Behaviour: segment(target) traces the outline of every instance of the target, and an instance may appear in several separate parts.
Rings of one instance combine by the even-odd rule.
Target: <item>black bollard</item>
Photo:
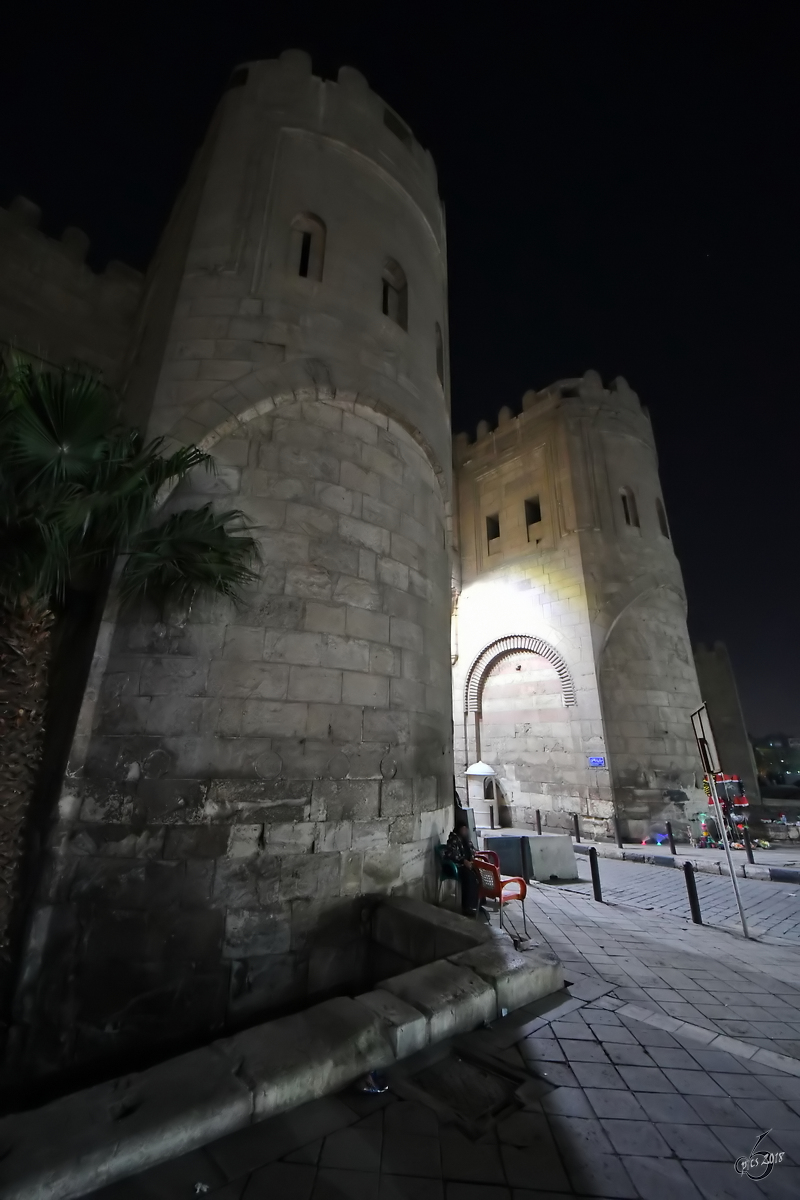
[[[616,844],[618,848],[623,849],[624,847],[620,827],[619,820],[615,815],[613,818],[613,822]]]
[[[743,837],[748,863],[754,864],[754,859],[751,841],[748,827],[745,825],[743,829]]]
[[[589,850],[589,856],[593,890],[595,902],[603,903],[598,861],[597,849],[593,846]]]
[[[581,843],[580,833],[578,813],[573,814],[574,828],[574,835],[576,843]]]
[[[535,817],[536,831],[539,836],[542,832],[541,823],[541,815],[540,810],[536,809],[535,812]]]
[[[677,856],[677,850],[676,850],[671,822],[667,821],[666,826],[670,851],[673,856]]]
[[[692,863],[688,861],[684,863],[684,872],[691,913],[693,922],[697,924],[702,924],[702,920],[699,902],[694,875],[694,868]]]

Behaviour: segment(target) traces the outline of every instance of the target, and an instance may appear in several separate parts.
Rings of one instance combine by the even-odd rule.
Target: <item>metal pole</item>
[[[702,920],[699,902],[694,875],[694,868],[692,862],[688,861],[684,863],[684,872],[689,902],[693,922],[700,925],[702,924]]]
[[[580,833],[578,813],[573,814],[574,830],[574,835],[576,843],[581,843]]]
[[[589,856],[594,898],[596,902],[603,903],[602,892],[598,862],[598,856],[596,848],[593,845],[589,850]]]
[[[666,822],[666,827],[670,851],[673,856],[677,855],[671,822]]]
[[[727,827],[723,815],[718,795],[713,770],[708,776],[717,823],[721,834],[728,864],[732,884],[745,938],[750,937],[731,856],[729,840],[727,834]]]
[[[616,844],[618,848],[623,849],[624,847],[618,817],[616,815],[612,818],[615,835]]]
[[[535,812],[535,817],[536,831],[539,836],[542,832],[541,823],[541,815],[540,810],[536,809]]]
[[[750,836],[748,827],[745,825],[743,828],[743,837],[748,863],[754,864],[754,858]]]

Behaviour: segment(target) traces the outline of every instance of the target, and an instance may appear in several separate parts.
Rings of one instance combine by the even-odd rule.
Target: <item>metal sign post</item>
[[[705,772],[708,776],[715,816],[721,834],[729,868],[730,877],[745,938],[750,937],[732,860],[727,832],[727,828],[722,811],[716,786],[715,774],[722,771],[707,711],[706,705],[692,714],[692,725]]]

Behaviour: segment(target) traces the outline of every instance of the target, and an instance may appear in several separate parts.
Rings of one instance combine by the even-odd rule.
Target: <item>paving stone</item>
[[[380,1178],[377,1172],[369,1172],[358,1169],[343,1169],[319,1168],[313,1192],[313,1200],[379,1200],[380,1192]],[[265,1200],[269,1198],[265,1195]]]
[[[701,1195],[679,1162],[674,1159],[657,1157],[629,1156],[621,1159],[642,1200],[701,1200]]]
[[[602,1046],[597,1042],[566,1040],[568,1039],[559,1039],[559,1044],[569,1062],[585,1062],[608,1063],[608,1058]]]
[[[578,1082],[573,1072],[565,1063],[548,1062],[530,1063],[529,1068],[535,1075],[546,1081],[555,1087],[578,1087]]]
[[[542,1111],[551,1114],[591,1118],[594,1114],[583,1092],[579,1087],[573,1088],[558,1088],[542,1097],[541,1102]]]
[[[323,1142],[322,1139],[318,1139],[284,1156],[281,1161],[307,1165],[317,1165]]]
[[[448,1182],[446,1186],[446,1200],[511,1200],[512,1194],[510,1188],[502,1186],[459,1182],[452,1183]]]
[[[436,1117],[432,1110],[420,1104],[413,1102],[403,1101],[387,1108],[384,1117],[384,1132],[388,1134],[418,1134],[432,1136],[437,1136],[439,1128]]]
[[[682,1160],[697,1159],[712,1161],[729,1161],[729,1152],[703,1124],[681,1124],[664,1122],[656,1124],[658,1131],[671,1148],[674,1154]]]
[[[530,1037],[519,1043],[517,1048],[522,1056],[526,1061],[546,1061],[563,1062],[565,1057],[561,1046],[555,1037],[547,1038]],[[591,1043],[581,1043],[589,1048]]]
[[[351,1128],[334,1133],[325,1139],[319,1163],[321,1168],[354,1169],[364,1171],[379,1172],[381,1165],[381,1154],[382,1132],[360,1128]]]
[[[636,1152],[650,1156],[670,1156],[670,1149],[653,1124],[646,1121],[623,1119],[601,1119],[601,1124],[616,1153],[626,1155]]]
[[[710,1076],[722,1088],[725,1093],[734,1098],[772,1099],[774,1095],[760,1078],[746,1073],[738,1074],[711,1072]]]
[[[800,1099],[800,1078],[789,1076],[771,1075],[773,1076],[760,1076],[759,1081],[777,1097],[787,1101]]]
[[[631,1022],[627,1029],[634,1034],[637,1041],[647,1048],[651,1047],[678,1047],[679,1043],[670,1033],[665,1030],[637,1022]]]
[[[208,1151],[229,1178],[235,1178],[253,1169],[274,1161],[305,1144],[354,1123],[358,1116],[337,1097],[328,1097],[301,1106],[271,1119],[254,1124],[209,1144]]]
[[[595,1117],[586,1118],[569,1115],[551,1114],[549,1120],[557,1144],[565,1157],[565,1162],[569,1163],[570,1156],[580,1155],[583,1160],[595,1154],[612,1153],[612,1147],[603,1129],[601,1122]]]
[[[382,1169],[385,1174],[414,1175],[437,1178],[441,1177],[441,1166],[439,1138],[412,1133],[392,1133],[384,1131]]]
[[[700,1070],[673,1070],[665,1067],[663,1072],[681,1095],[720,1096],[725,1094],[716,1082]]]
[[[675,1088],[671,1082],[659,1068],[654,1067],[650,1068],[633,1066],[619,1065],[617,1069],[629,1088],[637,1092],[641,1091],[660,1092],[674,1092]]]
[[[631,1031],[622,1024],[618,1026],[594,1026],[596,1035],[604,1044],[614,1043],[615,1044],[627,1044],[631,1045],[636,1044],[637,1039]]]
[[[594,1153],[584,1161],[579,1158],[567,1158],[567,1168],[571,1183],[578,1194],[613,1198],[613,1200],[626,1200],[638,1197],[638,1192],[619,1158],[615,1155]]]
[[[669,1048],[652,1046],[647,1051],[655,1064],[663,1068],[693,1070],[697,1071],[701,1069],[699,1065],[687,1051],[679,1046]]]
[[[473,1143],[457,1130],[442,1129],[440,1139],[443,1177],[447,1180],[505,1184],[505,1178],[499,1148],[495,1145],[482,1145]]]
[[[609,1063],[588,1063],[574,1062],[572,1068],[578,1081],[582,1087],[617,1089],[624,1090],[626,1086],[614,1066]]]
[[[739,1175],[732,1168],[723,1172],[717,1162],[709,1162],[686,1160],[681,1165],[706,1200],[754,1200],[754,1197],[766,1194],[759,1186],[752,1181]]]
[[[697,1112],[700,1121],[710,1124],[721,1125],[730,1125],[748,1127],[756,1124],[734,1100],[724,1097],[701,1095],[685,1096],[688,1104]]]
[[[749,1117],[764,1128],[800,1129],[800,1116],[780,1100],[762,1100],[747,1098],[738,1098],[737,1103]]]
[[[683,1097],[673,1094],[637,1092],[636,1097],[651,1121],[662,1121],[678,1123],[690,1123],[696,1120],[696,1113]]]
[[[406,1177],[382,1175],[380,1179],[379,1200],[444,1200],[444,1185],[442,1180],[419,1177]]]
[[[586,1087],[585,1094],[598,1118],[607,1118],[646,1121],[650,1119],[632,1092],[609,1089],[596,1089]]]
[[[577,1021],[569,1022],[561,1020],[552,1023],[551,1027],[556,1037],[559,1039],[595,1041],[595,1036],[591,1029],[582,1021]]]
[[[513,1113],[495,1127],[500,1143],[522,1147],[537,1147],[541,1150],[555,1149],[549,1124],[545,1115],[527,1112]]]
[[[541,1154],[538,1148],[520,1148],[513,1146],[501,1145],[501,1155],[507,1181],[512,1188],[533,1188],[561,1193],[570,1191],[570,1185],[560,1159],[556,1154]],[[475,1197],[475,1200],[483,1200],[483,1197]]]
[[[242,1196],[242,1200],[310,1200],[317,1170],[313,1166],[289,1164],[278,1162],[257,1170],[249,1180]]]
[[[649,1056],[645,1049],[637,1044],[633,1045],[620,1045],[606,1044],[603,1048],[611,1061],[616,1064],[643,1066],[654,1066],[653,1060]]]
[[[717,1051],[700,1048],[689,1047],[688,1051],[701,1067],[708,1072],[747,1074],[752,1070],[746,1062],[732,1055]]]

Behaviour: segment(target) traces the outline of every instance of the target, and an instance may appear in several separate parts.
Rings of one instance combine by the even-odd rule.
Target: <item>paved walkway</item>
[[[599,905],[578,891],[538,886],[531,888],[527,908],[533,939],[552,945],[564,962],[571,987],[451,1046],[443,1045],[394,1069],[389,1095],[369,1097],[350,1092],[321,1100],[242,1131],[187,1156],[95,1194],[95,1200],[181,1200],[205,1194],[212,1200],[550,1200],[567,1195],[642,1200],[788,1200],[800,1196],[800,949],[746,941],[723,930],[695,926],[639,909]],[[445,1106],[412,1100],[414,1086],[434,1058],[445,1056],[455,1078],[468,1054],[484,1054],[521,1080],[512,1110],[477,1137]],[[769,1130],[760,1151],[785,1155],[766,1179],[742,1178],[734,1165]]]
[[[597,858],[604,900],[691,919],[683,870],[628,863],[612,859]],[[800,946],[800,885],[737,879],[751,934],[784,939]],[[730,878],[697,872],[695,878],[704,924],[741,928]],[[591,892],[589,861],[584,855],[576,855],[582,885],[571,885],[582,891]]]

